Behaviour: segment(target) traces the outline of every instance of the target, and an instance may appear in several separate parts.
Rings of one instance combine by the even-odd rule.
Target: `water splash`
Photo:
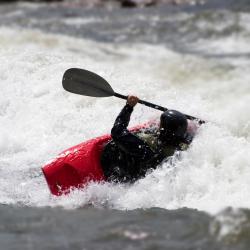
[[[227,206],[250,208],[250,202],[244,198],[248,195],[250,175],[248,153],[250,149],[250,133],[248,105],[250,98],[249,75],[248,71],[250,62],[247,57],[212,57],[206,58],[202,55],[184,55],[173,52],[161,46],[152,46],[144,44],[124,45],[105,44],[58,35],[50,35],[34,30],[19,30],[1,27],[0,32],[1,55],[0,82],[1,87],[0,100],[0,172],[0,202],[6,204],[16,204],[38,206],[62,206],[66,208],[73,208],[85,206],[89,204],[124,210],[128,209],[158,207],[173,209],[181,207],[189,207],[211,212],[215,212]],[[174,168],[164,164],[133,185],[114,185],[109,183],[91,184],[84,190],[76,190],[66,197],[51,197],[40,169],[43,164],[63,150],[87,139],[109,132],[115,118],[124,102],[114,98],[100,99],[83,97],[67,93],[61,88],[61,79],[64,71],[71,67],[79,67],[94,71],[106,78],[115,90],[124,94],[135,93],[141,97],[170,108],[174,108],[189,114],[211,121],[201,128],[191,147],[175,161]],[[196,44],[202,49],[224,51],[226,53],[235,49],[236,43],[241,53],[248,53],[248,38],[231,37],[227,42],[221,38],[206,44]],[[133,115],[131,125],[137,124],[160,114],[161,113],[138,105]]]

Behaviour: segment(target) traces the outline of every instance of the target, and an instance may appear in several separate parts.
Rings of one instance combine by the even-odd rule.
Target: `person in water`
[[[105,146],[101,158],[101,163],[103,168],[104,174],[108,181],[119,182],[133,182],[140,178],[144,177],[149,169],[154,169],[165,159],[173,155],[177,151],[181,151],[187,149],[187,147],[192,141],[194,135],[188,132],[188,121],[185,115],[175,110],[170,110],[166,111],[161,114],[159,126],[151,127],[147,129],[135,132],[131,132],[127,129],[133,109],[139,100],[137,96],[129,95],[126,104],[116,119],[113,127],[111,131],[112,140]]]

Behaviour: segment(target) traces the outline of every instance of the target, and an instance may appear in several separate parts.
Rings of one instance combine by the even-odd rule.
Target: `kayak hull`
[[[87,184],[92,181],[98,182],[105,181],[105,177],[101,165],[100,160],[102,151],[105,144],[111,139],[111,135],[105,135],[87,141],[70,148],[64,151],[60,154],[54,159],[45,165],[42,169],[44,175],[50,190],[52,194],[59,196],[59,195],[66,194],[72,189],[77,188],[82,188]]]

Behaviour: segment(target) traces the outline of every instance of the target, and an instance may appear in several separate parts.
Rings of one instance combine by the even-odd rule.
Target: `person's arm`
[[[127,129],[130,119],[130,117],[133,111],[133,107],[129,106],[131,105],[126,104],[121,111],[117,117],[114,124],[112,129],[111,132],[112,137],[114,140],[122,135],[129,133],[129,132]]]
[[[150,147],[142,140],[130,132],[128,131],[127,127],[129,123],[131,114],[133,112],[133,108],[137,103],[139,99],[137,97],[133,96],[128,96],[127,104],[124,107],[116,119],[113,127],[111,131],[111,134],[113,139],[120,148],[126,152],[139,158],[141,158],[145,160],[150,159],[152,158],[154,154]]]

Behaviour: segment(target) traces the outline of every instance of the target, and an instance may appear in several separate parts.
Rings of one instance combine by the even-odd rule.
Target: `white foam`
[[[205,58],[197,56],[177,54],[161,46],[153,46],[142,44],[116,45],[104,44],[57,35],[50,35],[35,31],[0,28],[0,90],[0,203],[13,204],[19,203],[35,206],[62,206],[66,208],[72,208],[84,206],[90,203],[96,206],[105,206],[118,209],[127,209],[157,207],[172,209],[183,207],[191,207],[210,212],[215,212],[227,206],[250,208],[250,203],[247,199],[250,182],[250,167],[248,155],[250,149],[249,104],[250,90],[248,69],[250,63],[248,59],[239,57],[233,58]],[[43,164],[63,150],[87,139],[109,132],[115,118],[125,101],[113,98],[91,98],[74,95],[62,90],[61,81],[64,71],[71,67],[79,67],[94,71],[108,80],[116,91],[125,94],[134,93],[147,100],[211,121],[201,129],[189,150],[176,159],[174,168],[165,164],[133,185],[91,184],[86,190],[76,190],[66,197],[51,197],[40,169]],[[139,123],[161,113],[138,105],[132,117],[131,125]],[[224,48],[223,53],[231,52],[234,36],[226,42],[222,39],[214,41],[212,48]],[[241,52],[247,51],[243,39],[238,45]],[[201,46],[202,51],[207,47]]]
[[[104,21],[104,20],[100,18],[101,19],[98,19],[93,17],[87,18],[83,18],[73,17],[71,18],[66,18],[68,19],[63,18],[62,21],[63,22],[69,25],[76,26],[85,24],[94,23],[100,23]]]

